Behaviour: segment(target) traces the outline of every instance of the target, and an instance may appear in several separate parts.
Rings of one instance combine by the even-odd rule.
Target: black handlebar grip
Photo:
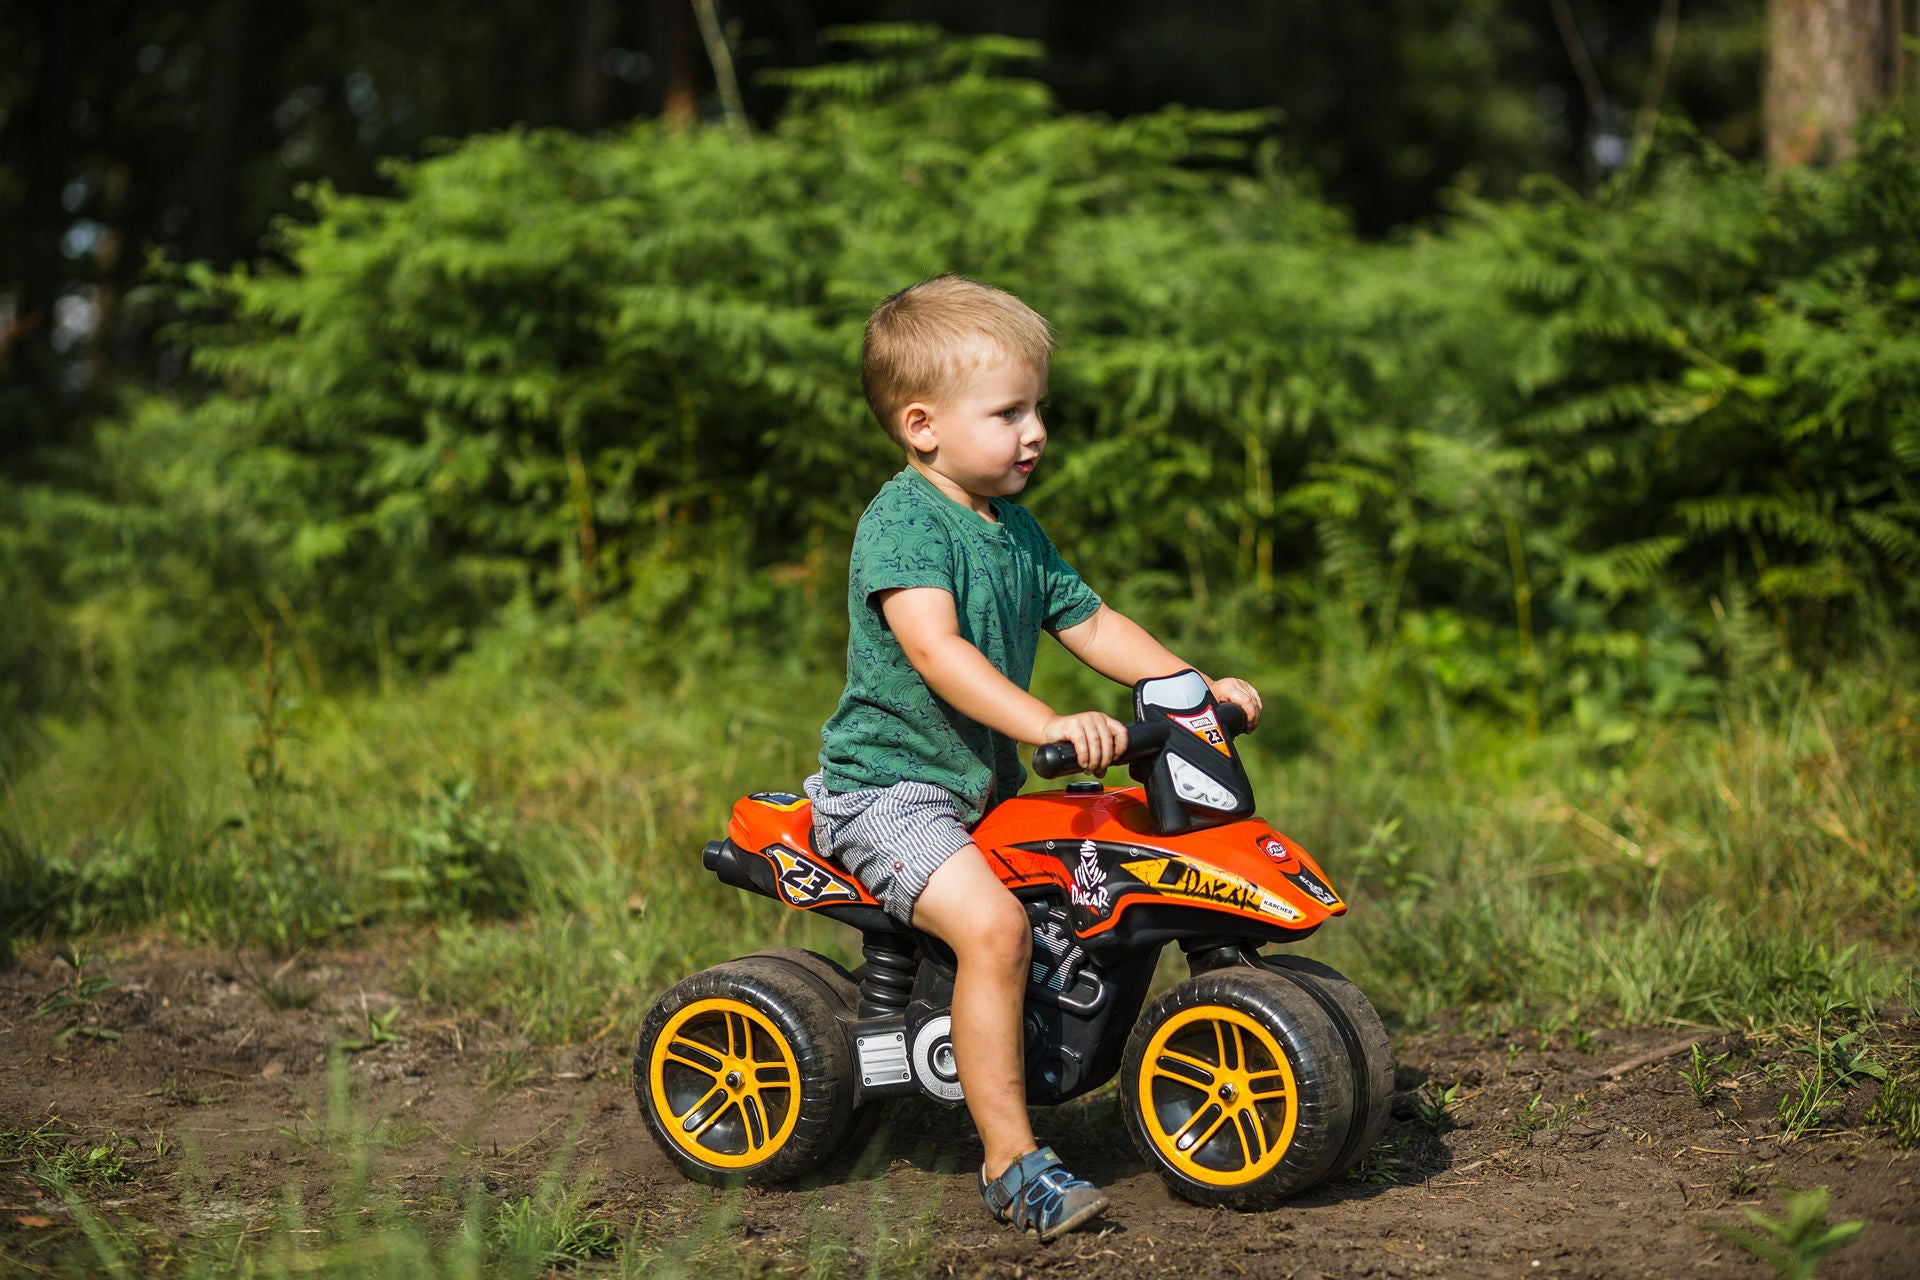
[[[1035,750],[1033,758],[1033,769],[1040,777],[1051,779],[1062,777],[1077,771],[1079,767],[1077,753],[1072,743],[1065,741],[1060,741],[1042,745]]]
[[[1076,750],[1071,743],[1063,740],[1042,745],[1034,750],[1033,771],[1042,778],[1056,779],[1078,771],[1080,767]],[[1126,764],[1152,756],[1165,746],[1169,727],[1165,722],[1153,723],[1136,723],[1128,726],[1128,745],[1114,763]],[[1247,732],[1246,712],[1236,703],[1224,703],[1217,706],[1217,714],[1221,725],[1230,736],[1238,736]]]

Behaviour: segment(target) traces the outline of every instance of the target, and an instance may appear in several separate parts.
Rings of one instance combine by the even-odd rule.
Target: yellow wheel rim
[[[787,1036],[759,1009],[733,998],[712,998],[691,1003],[670,1018],[655,1041],[648,1066],[651,1097],[664,1134],[684,1152],[704,1164],[724,1169],[747,1169],[763,1163],[780,1151],[791,1135],[799,1115],[799,1068]]]
[[[1283,1159],[1293,1139],[1298,1116],[1298,1094],[1293,1070],[1276,1037],[1264,1024],[1236,1009],[1204,1004],[1175,1013],[1155,1031],[1143,1055],[1136,1080],[1139,1111],[1147,1133],[1161,1159],[1172,1169],[1199,1183],[1219,1187],[1240,1187],[1268,1173]]]

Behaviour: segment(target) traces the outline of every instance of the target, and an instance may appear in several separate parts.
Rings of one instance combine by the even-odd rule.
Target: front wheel
[[[1121,1074],[1122,1108],[1135,1146],[1177,1194],[1195,1202],[1247,1210],[1265,1209],[1329,1176],[1341,1154],[1353,1121],[1353,1081],[1340,1034],[1319,1002],[1287,977],[1254,969],[1232,968],[1200,974],[1166,992],[1143,1013],[1130,1036]]]
[[[1337,1177],[1359,1162],[1380,1140],[1390,1119],[1394,1087],[1395,1069],[1390,1038],[1381,1018],[1359,987],[1334,968],[1313,960],[1290,954],[1257,957],[1260,966],[1288,978],[1313,995],[1332,1020],[1346,1048],[1354,1084],[1353,1125],[1328,1176]]]
[[[639,1108],[655,1141],[688,1177],[700,1182],[769,1184],[792,1178],[819,1163],[847,1138],[853,1119],[853,1086],[849,1050],[834,1008],[813,973],[781,956],[754,956],[702,971],[668,989],[645,1017],[635,1046],[634,1083]]]

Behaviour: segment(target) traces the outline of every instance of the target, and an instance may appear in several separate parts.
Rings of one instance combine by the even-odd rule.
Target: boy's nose
[[[1029,415],[1026,428],[1022,435],[1023,443],[1036,446],[1044,442],[1047,437],[1047,430],[1037,409],[1033,414]]]

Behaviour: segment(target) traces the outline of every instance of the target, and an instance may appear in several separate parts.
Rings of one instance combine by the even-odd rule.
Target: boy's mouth
[[[1023,474],[1030,474],[1037,464],[1038,457],[1014,463],[1015,470]]]

